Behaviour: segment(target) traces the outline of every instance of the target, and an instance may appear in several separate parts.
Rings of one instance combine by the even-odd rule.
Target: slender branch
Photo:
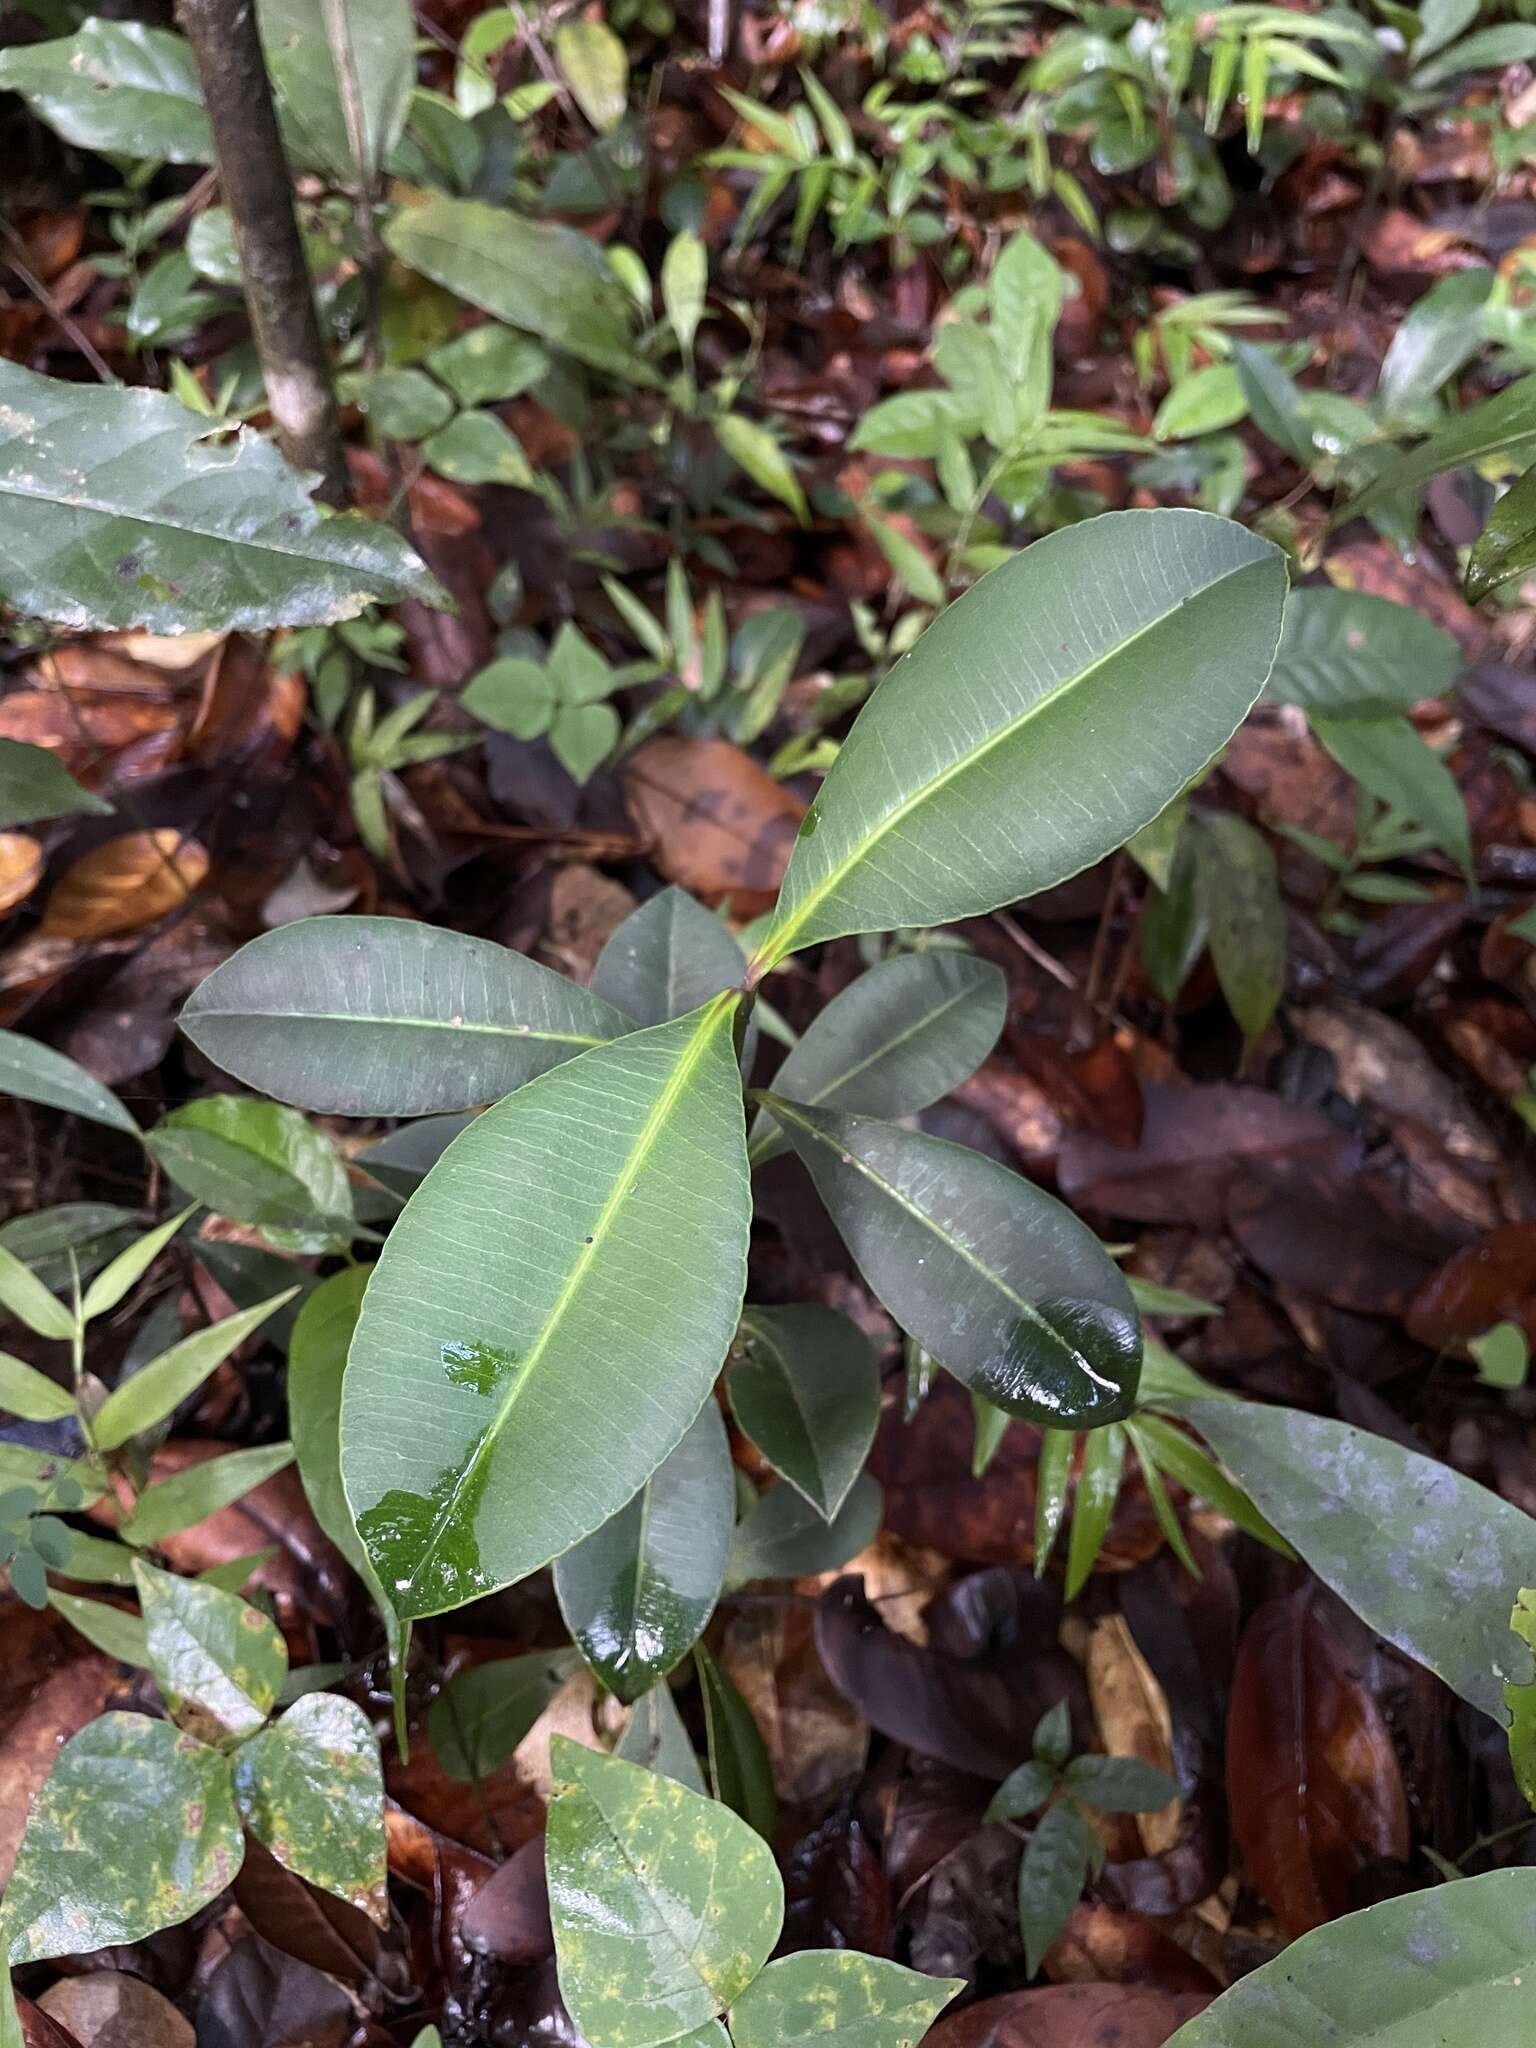
[[[319,496],[333,505],[348,502],[349,488],[334,392],[293,206],[291,177],[281,142],[252,0],[178,0],[177,15],[193,49],[213,134],[223,194],[230,211],[241,265],[244,294],[279,444],[292,463],[320,474]]]

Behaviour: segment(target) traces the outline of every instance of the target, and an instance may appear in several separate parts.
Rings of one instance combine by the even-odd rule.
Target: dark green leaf
[[[664,1682],[652,1688],[634,1706],[613,1753],[620,1758],[669,1777],[702,1796],[706,1790],[703,1773],[669,1686]]]
[[[264,1724],[287,1674],[288,1660],[284,1640],[268,1616],[229,1592],[160,1570],[140,1561],[134,1569],[145,1625],[150,1669],[172,1707],[195,1709],[200,1730],[211,1724],[215,1738],[249,1736]]]
[[[783,1887],[767,1845],[727,1808],[691,1793],[673,1780],[593,1752],[557,1735],[550,1750],[556,1789],[549,1809],[546,1862],[561,1991],[574,2023],[586,2037],[612,2048],[648,2048],[708,2024],[741,1995],[763,1965],[777,1937],[783,1910]]]
[[[1280,647],[1264,696],[1271,701],[1294,704],[1316,713],[1356,713],[1368,707],[1389,705],[1405,709],[1423,698],[1443,695],[1453,684],[1463,662],[1457,642],[1418,611],[1371,595],[1329,587],[1294,590],[1288,601]]]
[[[1072,1738],[1071,1715],[1068,1701],[1064,1698],[1059,1700],[1041,1716],[1033,1732],[1031,1744],[1033,1755],[1057,1771],[1063,1767],[1070,1753]]]
[[[430,604],[442,600],[438,585],[395,531],[352,514],[324,515],[310,502],[303,477],[253,432],[192,412],[160,392],[60,382],[0,361],[0,505],[9,540],[0,572],[0,594],[18,610],[73,627],[142,627],[164,634],[322,624],[353,616],[371,602],[412,595]]]
[[[65,1743],[32,1812],[4,1904],[12,1965],[136,1941],[189,1918],[233,1882],[244,1853],[225,1758],[168,1723],[115,1711],[95,1719]]]
[[[114,806],[83,788],[49,749],[9,738],[0,738],[0,831],[39,820],[79,814],[110,814]],[[15,50],[0,52],[0,66],[7,56],[22,54]]]
[[[293,1233],[294,1249],[326,1250],[336,1234],[349,1235],[352,1225],[352,1195],[345,1167],[333,1145],[295,1109],[239,1095],[202,1096],[169,1113],[145,1137],[146,1147],[179,1187],[225,1217],[263,1227],[268,1233]]]
[[[803,1495],[786,1482],[769,1487],[738,1525],[729,1562],[729,1580],[734,1585],[757,1579],[794,1579],[836,1570],[869,1546],[879,1533],[883,1508],[883,1489],[865,1472],[858,1474],[838,1514],[829,1524]]]
[[[226,1453],[186,1469],[147,1488],[121,1527],[124,1538],[138,1546],[151,1546],[219,1511],[293,1462],[293,1446],[286,1441],[270,1445]]]
[[[1470,71],[1483,70],[1536,60],[1536,24],[1510,22],[1493,25],[1466,36],[1413,70],[1412,83],[1416,90],[1425,91]]]
[[[722,922],[683,890],[674,886],[663,890],[631,913],[607,940],[592,975],[591,993],[644,1026],[659,1024],[688,1013],[717,993],[740,984],[747,966],[741,948]]]
[[[1536,451],[1536,375],[1526,376],[1490,398],[1459,413],[1414,449],[1385,464],[1366,487],[1333,514],[1333,527],[1376,507],[1398,493],[1413,490],[1439,474],[1470,466],[1490,455],[1504,453],[1515,455]]]
[[[288,1415],[293,1446],[306,1496],[319,1525],[381,1602],[383,1598],[354,1525],[341,1480],[339,1432],[342,1382],[346,1358],[372,1268],[355,1264],[323,1280],[305,1302],[294,1325],[289,1348],[287,1383]],[[385,1603],[386,1618],[393,1612]]]
[[[1057,1774],[1050,1764],[1039,1758],[1032,1758],[1013,1770],[996,1791],[986,1809],[984,1819],[987,1823],[1026,1818],[1044,1806],[1055,1788]]]
[[[765,1841],[772,1838],[777,1808],[770,1759],[753,1714],[732,1680],[702,1643],[695,1644],[694,1655],[704,1702],[709,1770],[715,1798],[747,1822]]]
[[[488,1777],[509,1760],[561,1685],[578,1666],[572,1652],[535,1652],[472,1666],[452,1677],[432,1705],[428,1724],[432,1748],[445,1774],[464,1783]]]
[[[1494,505],[1482,534],[1474,544],[1466,572],[1465,589],[1469,601],[1478,602],[1503,585],[1536,569],[1536,465],[1526,471]]]
[[[1187,829],[1180,835],[1167,885],[1150,887],[1143,908],[1139,937],[1143,962],[1152,985],[1164,1002],[1172,1006],[1205,949],[1208,935],[1203,898],[1198,881],[1195,831]]]
[[[0,1031],[0,1090],[35,1103],[41,1103],[137,1135],[138,1125],[117,1096],[74,1060],[37,1040],[9,1031]]]
[[[0,90],[20,93],[38,117],[79,148],[174,163],[210,163],[213,159],[212,141],[191,50],[182,37],[135,22],[91,18],[70,37],[0,50]]]
[[[1438,845],[1470,875],[1473,861],[1470,827],[1461,791],[1447,765],[1407,719],[1395,714],[1372,717],[1324,717],[1314,713],[1310,722],[1315,736],[1334,758],[1370,795],[1424,827]]]
[[[1018,1884],[1019,1918],[1025,1944],[1028,1975],[1036,1975],[1046,1951],[1056,1939],[1082,1892],[1096,1842],[1091,1830],[1069,1804],[1062,1802],[1049,1808],[1030,1838],[1021,1863]]]
[[[474,1122],[433,1168],[392,1229],[366,1296],[343,1391],[342,1463],[347,1492],[380,1580],[402,1614],[437,1613],[529,1573],[592,1531],[628,1500],[679,1440],[706,1398],[739,1320],[750,1207],[740,1089],[732,1042],[733,999],[720,999],[688,1017],[600,1047],[537,1079]]]
[[[1227,1004],[1250,1044],[1262,1035],[1272,1018],[1285,989],[1288,935],[1275,858],[1266,840],[1253,826],[1233,812],[1205,813],[1199,820],[1195,843],[1197,885],[1212,961]]]
[[[828,1522],[839,1512],[868,1454],[879,1418],[880,1380],[878,1360],[872,1345],[850,1318],[816,1303],[747,1310],[742,1323],[737,1356],[727,1383],[736,1420],[768,1460]]]
[[[1167,1773],[1136,1758],[1087,1755],[1074,1758],[1065,1769],[1066,1784],[1074,1796],[1103,1813],[1155,1813],[1179,1796],[1179,1785]]]
[[[633,1704],[685,1657],[712,1615],[722,1586],[734,1522],[734,1473],[719,1406],[710,1398],[679,1443],[630,1501],[593,1533],[555,1561],[555,1589],[567,1627],[589,1665],[620,1700]]]
[[[272,1725],[242,1744],[233,1760],[234,1788],[240,1811],[251,1830],[285,1866],[312,1885],[344,1899],[382,1925],[388,1924],[385,1853],[384,1788],[378,1741],[367,1715],[352,1700],[316,1691],[298,1700]]]
[[[915,2048],[945,2004],[966,1987],[962,1978],[934,1978],[855,1949],[800,1952],[769,1963],[731,2007],[730,2032],[735,2048],[824,2048],[830,2037],[842,2048]]]
[[[99,1450],[113,1450],[172,1414],[240,1344],[298,1292],[296,1287],[191,1335],[137,1370],[108,1395],[92,1422],[92,1435]]]
[[[323,0],[258,0],[257,11],[266,63],[279,100],[289,147],[304,163],[341,182],[371,182],[401,135],[414,82],[414,24],[408,0],[343,0],[333,9]],[[361,161],[353,153],[343,106],[343,68],[355,82]],[[330,30],[338,19],[347,45],[339,63]]]
[[[870,1118],[804,1108],[773,1095],[768,1104],[794,1143],[865,1279],[898,1323],[958,1377],[1008,1413],[1056,1425],[1098,1423],[1126,1413],[1134,1398],[1142,1338],[1125,1279],[1094,1236],[1067,1208],[996,1161],[958,1145]]]
[[[498,1099],[548,1068],[631,1028],[629,1019],[574,983],[497,944],[403,919],[326,916],[294,922],[252,941],[201,983],[183,1010],[181,1024],[202,1052],[248,1085],[307,1109],[341,1114],[410,1116],[466,1108]]]

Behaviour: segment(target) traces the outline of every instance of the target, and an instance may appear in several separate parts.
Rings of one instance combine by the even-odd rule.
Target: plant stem
[[[193,50],[213,133],[223,194],[230,211],[241,266],[243,289],[277,438],[287,459],[322,478],[316,495],[329,504],[344,505],[350,497],[336,401],[293,206],[291,176],[280,138],[252,0],[178,0],[177,16]]]

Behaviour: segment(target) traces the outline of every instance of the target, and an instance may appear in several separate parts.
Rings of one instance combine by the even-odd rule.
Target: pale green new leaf
[[[605,22],[577,16],[558,25],[553,40],[554,55],[574,99],[592,126],[602,134],[610,133],[623,120],[627,107],[629,64],[624,42]]]
[[[68,1340],[73,1334],[75,1326],[73,1315],[12,1252],[0,1245],[0,1306],[14,1316],[35,1334],[57,1340]]]
[[[436,1613],[524,1576],[599,1526],[630,1497],[675,1445],[703,1404],[736,1326],[743,1290],[750,1209],[740,1091],[730,1030],[737,1000],[726,996],[687,1017],[595,1049],[537,1079],[474,1122],[442,1155],[393,1227],[365,1297],[343,1393],[342,1466],[348,1496],[380,1580],[403,1616]]]
[[[1054,533],[991,573],[937,619],[868,700],[800,830],[762,957],[766,965],[807,944],[852,932],[936,923],[984,912],[1053,885],[1102,857],[1151,820],[1218,752],[1265,684],[1279,637],[1286,571],[1278,550],[1228,521],[1188,510],[1109,514]]]
[[[125,1540],[138,1546],[160,1545],[165,1538],[210,1517],[293,1462],[293,1445],[285,1442],[225,1453],[187,1468],[147,1488],[120,1528]]]
[[[1481,267],[1453,273],[1437,281],[1408,311],[1393,334],[1382,362],[1375,403],[1382,416],[1410,415],[1433,399],[1442,386],[1481,351],[1486,341],[1480,316],[1496,281],[1493,270]]]
[[[352,1115],[411,1116],[468,1108],[499,1099],[548,1068],[631,1029],[631,1020],[617,1009],[522,954],[468,935],[392,917],[324,916],[295,921],[251,941],[202,982],[181,1012],[181,1026],[204,1054],[247,1085],[308,1110]]]
[[[965,1987],[963,1979],[935,1978],[855,1949],[801,1952],[770,1962],[730,2009],[730,2029],[735,2048],[824,2048],[830,2036],[842,2048],[915,2048],[943,2007]]]
[[[254,432],[194,413],[160,392],[64,383],[0,361],[0,515],[8,540],[0,568],[0,595],[19,611],[73,627],[142,627],[165,634],[323,624],[351,617],[374,601],[393,602],[408,594],[433,604],[443,596],[433,577],[394,530],[351,514],[323,514],[306,496],[306,479]]]
[[[0,737],[0,831],[44,819],[81,814],[108,815],[114,806],[83,788],[49,749],[18,740]]]
[[[788,507],[802,527],[810,523],[809,508],[802,485],[786,453],[766,427],[739,414],[723,414],[714,421],[716,437],[726,454],[758,485]]]
[[[300,1291],[295,1286],[187,1337],[136,1371],[109,1394],[91,1423],[93,1439],[100,1450],[114,1450],[174,1412],[248,1336]]]
[[[135,1241],[109,1261],[87,1287],[81,1306],[81,1320],[88,1322],[114,1308],[149,1269],[155,1259],[181,1228],[196,1207],[194,1203]]]
[[[190,47],[182,37],[134,21],[87,19],[73,36],[0,50],[0,90],[19,93],[41,120],[78,148],[174,163],[210,163],[213,159],[212,140]]]
[[[42,1372],[9,1353],[0,1352],[0,1410],[22,1420],[39,1422],[58,1419],[75,1413],[76,1404],[72,1393]]]
[[[120,1663],[148,1670],[149,1656],[146,1625],[142,1617],[107,1602],[64,1593],[55,1588],[49,1588],[49,1605],[75,1628],[92,1646]]]

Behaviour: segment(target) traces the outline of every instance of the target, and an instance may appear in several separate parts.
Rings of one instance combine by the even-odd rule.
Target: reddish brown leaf
[[[15,1994],[22,2032],[23,2048],[83,2048],[78,2039],[24,1995]]]
[[[770,908],[806,807],[743,751],[725,740],[662,736],[645,743],[625,763],[625,792],[638,829],[650,840],[652,857],[663,875],[713,904],[727,898],[735,914],[749,917]]]
[[[1423,1285],[1407,1313],[1408,1330],[1421,1342],[1437,1350],[1460,1345],[1502,1321],[1518,1322],[1530,1340],[1536,1343],[1536,1223],[1514,1223],[1495,1229],[1477,1245],[1457,1252]]]
[[[82,2048],[194,2048],[196,2036],[190,2023],[162,1993],[134,1976],[109,1968],[59,1980],[38,2001],[39,2009],[67,2030]]]
[[[1084,1901],[1075,1906],[1063,1931],[1044,1957],[1043,1972],[1057,1983],[1107,1983],[1148,1986],[1167,1993],[1212,1993],[1220,1988],[1209,1972],[1150,1917]]]
[[[65,873],[48,898],[40,928],[45,935],[84,941],[139,930],[180,907],[207,876],[210,863],[204,847],[171,828],[122,835],[94,848]]]
[[[1162,2048],[1183,2024],[1212,2003],[1208,1995],[1112,1984],[1065,1984],[989,1999],[941,2021],[925,2038],[924,2048]]]
[[[888,1879],[880,1856],[858,1819],[842,1808],[793,1847],[785,1871],[786,1904],[784,1925],[777,1953],[824,1948],[847,1948],[882,1957],[889,1952],[892,1904]]]
[[[360,1991],[377,1984],[383,1976],[398,1977],[400,1958],[385,1948],[385,1938],[369,1916],[336,1895],[320,1890],[280,1864],[256,1838],[248,1835],[245,1856],[233,1886],[234,1898],[250,1925],[272,1945]]]
[[[1373,1861],[1406,1859],[1409,1847],[1407,1803],[1392,1738],[1379,1709],[1322,1617],[1310,1587],[1267,1603],[1254,1614],[1242,1638],[1231,1698],[1227,1740],[1227,1788],[1234,1832],[1253,1880],[1289,1934],[1299,1936],[1363,1903],[1355,1894],[1356,1879]]]
[[[465,1944],[476,1953],[494,1956],[499,1962],[512,1966],[528,1965],[554,1953],[554,1943],[544,1865],[544,1835],[541,1828],[490,1876],[464,1909],[457,1931]]]

